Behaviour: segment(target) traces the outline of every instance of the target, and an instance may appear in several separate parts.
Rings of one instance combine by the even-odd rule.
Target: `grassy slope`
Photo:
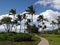
[[[45,35],[40,35],[46,38],[46,40],[47,38],[50,44],[51,45],[60,45],[60,35],[48,34],[43,34]]]

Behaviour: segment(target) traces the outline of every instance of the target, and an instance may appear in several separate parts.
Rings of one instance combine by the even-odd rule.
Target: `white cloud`
[[[36,2],[35,5],[39,4],[45,6],[49,4],[50,4],[50,7],[52,7],[56,9],[60,9],[60,0],[40,0]]]
[[[52,25],[50,24],[53,19],[56,23],[57,21],[58,16],[60,16],[60,12],[51,10],[46,10],[46,11],[41,13],[40,15],[43,15],[45,19],[46,18],[47,18],[49,22],[45,22],[46,26],[47,24],[47,29],[51,30],[50,29],[52,30]],[[55,27],[56,28],[58,28],[56,24]]]
[[[53,19],[55,22],[58,17],[59,15],[60,17],[60,12],[51,10],[46,10],[46,11],[41,13],[40,15],[44,15],[44,18],[47,18],[49,21],[50,23]]]

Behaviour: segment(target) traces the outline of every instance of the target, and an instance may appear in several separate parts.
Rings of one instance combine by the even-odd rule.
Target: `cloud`
[[[47,31],[48,29],[51,30],[53,29],[51,24],[50,24],[53,19],[56,23],[59,15],[60,17],[60,12],[51,10],[45,10],[47,11],[41,13],[39,14],[44,16],[44,18],[47,18],[49,22],[45,22],[45,25],[47,25]],[[55,29],[59,28],[58,27],[58,25],[54,25]]]
[[[40,15],[44,15],[44,18],[47,18],[49,21],[50,23],[53,19],[55,22],[58,17],[59,15],[60,17],[60,12],[51,10],[46,10],[46,11],[41,13]]]
[[[49,3],[51,8],[52,7],[56,9],[60,9],[60,0],[40,0],[36,2],[35,5],[39,4],[45,6],[47,6]]]

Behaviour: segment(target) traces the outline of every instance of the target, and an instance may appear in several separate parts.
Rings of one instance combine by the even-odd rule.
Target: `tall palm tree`
[[[57,23],[52,20],[51,25],[52,23],[53,32],[54,34],[54,25]]]
[[[19,23],[20,27],[20,31],[21,31],[21,27],[22,15],[18,14],[17,17],[18,17],[18,21],[20,21],[20,25]]]
[[[47,21],[49,21],[42,16],[44,15],[40,15],[37,20],[39,23],[42,22],[42,25],[39,25],[40,28],[42,28],[42,33],[44,33],[44,30],[46,27],[45,23],[43,22],[44,20]]]
[[[17,30],[17,19],[13,21],[14,29],[15,27],[15,33]]]
[[[25,24],[27,28],[24,30],[29,29],[28,31],[31,32],[29,25],[30,26],[31,19],[27,19],[26,23]]]
[[[60,16],[59,15],[57,20],[58,22],[58,33],[60,33]]]
[[[10,27],[11,19],[13,18],[7,17],[3,17],[5,18],[1,19],[1,21],[4,25],[5,23],[7,28],[6,31],[9,32],[10,32]]]
[[[27,17],[26,19],[26,14],[28,13],[24,13],[23,16],[23,20],[24,18],[25,22],[26,23]],[[25,29],[26,24],[25,24],[24,23],[24,34],[26,32]]]
[[[54,25],[57,23],[53,21],[51,23],[54,31]]]
[[[13,15],[13,19],[12,17],[13,21],[11,23],[12,27],[14,25],[13,22],[15,19],[16,9],[12,9],[9,11],[9,15]],[[11,29],[12,31],[12,28]]]
[[[28,13],[32,15],[32,21],[33,23],[33,14],[35,14],[35,8],[34,10],[33,6],[29,6],[27,10],[26,11],[26,12],[30,12]]]

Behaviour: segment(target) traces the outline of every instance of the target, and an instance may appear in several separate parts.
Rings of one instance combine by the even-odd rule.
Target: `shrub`
[[[23,41],[31,41],[32,40],[32,36],[30,34],[22,33],[0,33],[0,41],[18,41],[16,42]]]
[[[17,34],[14,39],[14,41],[30,41],[32,37],[30,36],[32,35],[26,34]]]

